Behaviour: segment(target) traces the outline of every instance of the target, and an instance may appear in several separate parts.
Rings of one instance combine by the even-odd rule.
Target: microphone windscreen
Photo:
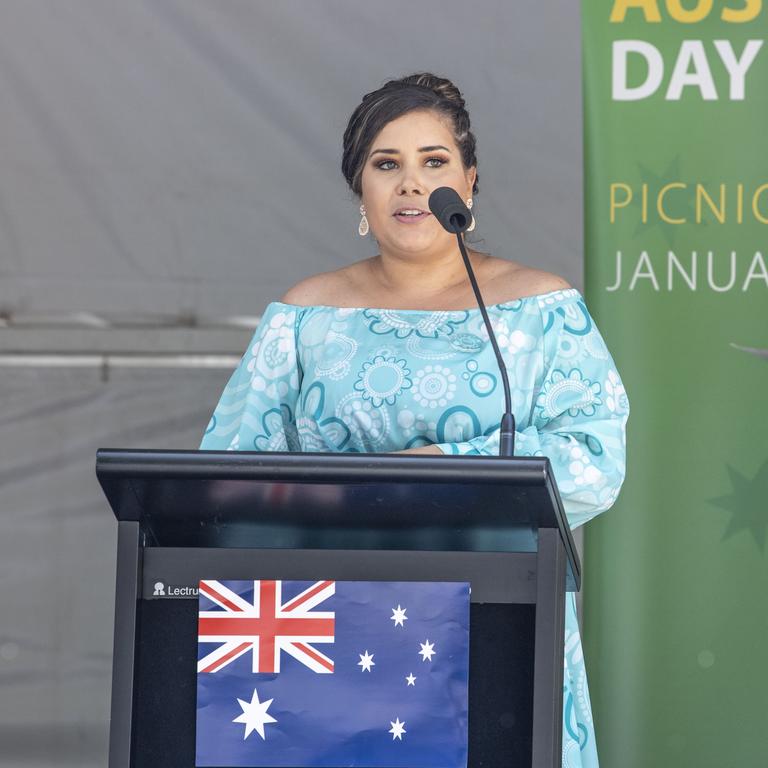
[[[428,204],[431,212],[445,229],[451,233],[464,232],[471,224],[472,219],[469,210],[466,206],[457,192],[452,187],[439,187],[430,194]]]

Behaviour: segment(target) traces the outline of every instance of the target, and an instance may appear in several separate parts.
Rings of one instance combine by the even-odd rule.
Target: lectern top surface
[[[139,521],[148,546],[355,549],[384,549],[537,552],[539,528],[559,528],[568,558],[569,581],[580,582],[578,559],[547,458],[371,454],[122,450],[102,449],[97,452],[97,475],[118,521]]]

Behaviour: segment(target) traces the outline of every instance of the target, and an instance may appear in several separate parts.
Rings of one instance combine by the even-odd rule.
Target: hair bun
[[[414,85],[427,88],[437,95],[441,98],[451,102],[461,109],[465,109],[465,101],[459,89],[453,82],[448,79],[439,77],[430,73],[416,73],[403,78],[397,82],[401,85]]]

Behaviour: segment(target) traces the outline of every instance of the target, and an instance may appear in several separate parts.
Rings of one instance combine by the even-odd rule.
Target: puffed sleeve
[[[214,411],[200,445],[200,450],[299,451],[300,447],[295,422],[295,415],[301,381],[301,372],[297,355],[297,339],[301,308],[274,301],[267,306],[245,353],[230,378]]]
[[[542,334],[543,376],[532,394],[530,423],[515,435],[515,456],[547,456],[550,460],[570,527],[576,528],[610,507],[616,500],[626,473],[626,425],[629,413],[627,396],[613,360],[600,333],[583,302],[579,300],[570,306],[542,312]],[[469,454],[499,455],[499,428],[492,432],[464,442],[437,444],[444,453],[460,455]],[[572,323],[574,316],[579,318],[579,323]]]

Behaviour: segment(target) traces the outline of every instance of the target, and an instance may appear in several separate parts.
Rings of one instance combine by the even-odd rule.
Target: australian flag
[[[281,768],[358,766],[362,768],[466,768],[469,631],[469,584],[440,582],[228,581],[204,580],[199,585],[196,763],[199,768],[252,766]]]

